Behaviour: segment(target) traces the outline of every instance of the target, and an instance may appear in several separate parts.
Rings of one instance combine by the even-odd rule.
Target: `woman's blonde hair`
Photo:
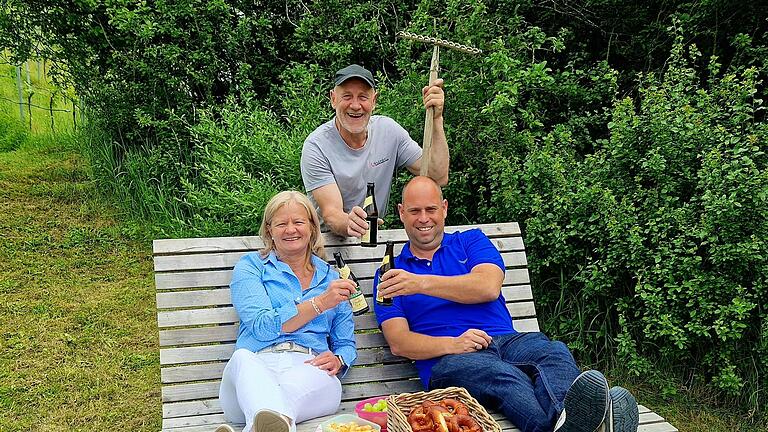
[[[280,192],[271,198],[265,207],[259,233],[265,245],[262,255],[265,258],[274,248],[274,242],[269,232],[272,220],[274,216],[281,208],[290,203],[295,203],[301,205],[306,210],[310,224],[310,232],[311,234],[307,252],[307,266],[311,268],[311,254],[314,254],[325,260],[324,241],[320,229],[320,225],[319,218],[316,211],[306,195],[300,192],[290,190]]]

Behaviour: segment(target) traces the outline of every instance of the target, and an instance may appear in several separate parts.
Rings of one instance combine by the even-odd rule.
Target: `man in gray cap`
[[[337,71],[334,80],[335,86],[330,92],[330,100],[336,114],[334,118],[319,127],[308,136],[303,145],[301,161],[301,171],[304,185],[321,218],[324,231],[330,230],[339,235],[361,237],[368,227],[362,205],[365,198],[367,182],[375,183],[376,197],[380,218],[386,214],[392,181],[396,170],[404,166],[413,174],[418,174],[421,166],[422,149],[397,122],[387,116],[373,115],[377,99],[376,84],[371,72],[361,66],[354,64]],[[424,107],[434,107],[433,134],[428,176],[442,186],[448,182],[449,151],[443,126],[443,111],[444,103],[443,80],[439,79],[432,85],[422,89]]]

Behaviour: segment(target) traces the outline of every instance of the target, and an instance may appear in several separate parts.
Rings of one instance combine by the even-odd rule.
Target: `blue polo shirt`
[[[510,315],[506,308],[505,300],[501,294],[495,301],[473,304],[462,304],[440,298],[419,294],[394,297],[392,306],[382,306],[376,303],[374,307],[379,326],[388,319],[399,317],[406,318],[411,331],[431,336],[446,336],[457,337],[470,328],[480,329],[492,336],[515,333]],[[477,228],[463,232],[445,233],[440,246],[435,253],[431,261],[414,256],[410,250],[410,242],[406,243],[400,255],[395,258],[395,267],[416,274],[427,274],[445,276],[453,276],[467,274],[477,265],[486,263],[495,264],[504,271],[505,267],[501,255],[484,233]],[[431,374],[431,368],[441,357],[415,361],[423,386],[427,388]],[[379,275],[377,270],[374,281],[374,297],[378,285]]]

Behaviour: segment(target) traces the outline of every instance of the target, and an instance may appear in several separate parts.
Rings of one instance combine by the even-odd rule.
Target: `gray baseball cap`
[[[373,88],[375,89],[375,82],[372,73],[368,70],[357,64],[353,64],[337,71],[334,79],[335,85],[339,85],[351,78],[358,78],[363,80]]]

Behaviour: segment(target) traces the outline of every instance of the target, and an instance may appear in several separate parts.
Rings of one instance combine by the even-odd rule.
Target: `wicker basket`
[[[388,432],[412,432],[411,428],[407,420],[408,415],[414,407],[426,400],[430,400],[439,401],[446,398],[450,398],[455,399],[465,404],[468,408],[471,415],[480,425],[484,432],[501,432],[501,427],[488,413],[483,406],[462,387],[447,387],[449,388],[433,390],[428,392],[406,393],[391,395],[387,398],[388,408],[388,413],[387,428]]]

